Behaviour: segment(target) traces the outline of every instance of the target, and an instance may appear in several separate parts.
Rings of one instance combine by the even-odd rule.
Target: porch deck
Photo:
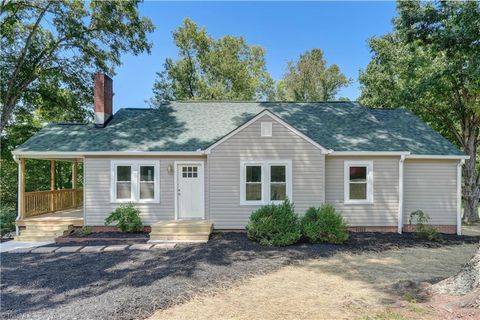
[[[17,225],[21,227],[25,227],[28,223],[45,224],[51,224],[53,225],[66,222],[70,222],[75,227],[83,227],[83,208],[74,208],[72,209],[63,210],[52,213],[48,213],[34,216],[21,219],[17,221]]]

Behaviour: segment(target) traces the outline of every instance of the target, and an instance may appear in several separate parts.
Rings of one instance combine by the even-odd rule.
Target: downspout
[[[399,200],[398,217],[398,221],[397,232],[402,235],[403,225],[403,207],[404,195],[403,197],[404,189],[404,167],[405,155],[401,155],[399,162]]]
[[[462,219],[461,215],[462,205],[461,207],[462,199],[462,167],[465,162],[465,159],[461,159],[457,165],[457,235],[461,236],[462,232]]]
[[[82,181],[83,195],[83,226],[86,226],[87,224],[86,213],[86,171],[87,173],[86,164],[86,158],[87,157],[83,156],[82,170],[83,183]]]
[[[19,159],[16,155],[13,155],[13,159],[18,165],[18,173],[17,177],[18,181],[17,186],[17,216],[15,220],[16,221],[20,220],[21,214],[21,202],[19,201],[22,201],[21,196],[21,185],[22,181],[21,180],[21,163]],[[18,225],[15,222],[15,230],[16,236],[19,236],[20,234]]]

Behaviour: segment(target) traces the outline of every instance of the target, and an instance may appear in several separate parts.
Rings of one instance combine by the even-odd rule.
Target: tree
[[[338,66],[334,64],[328,67],[322,50],[316,48],[301,55],[298,61],[292,61],[288,62],[287,72],[284,74],[283,79],[277,83],[277,100],[284,101],[325,101],[334,100],[339,89],[351,83],[351,80],[346,77],[340,70]]]
[[[121,54],[127,52],[138,54],[150,50],[151,46],[146,37],[149,32],[153,31],[153,26],[149,20],[140,16],[137,9],[139,1],[92,1],[87,3],[83,1],[25,0],[12,1],[0,0],[0,24],[2,55],[0,63],[0,100],[1,108],[0,131],[0,205],[1,233],[14,226],[10,220],[16,216],[17,196],[17,165],[13,160],[11,151],[38,131],[45,122],[72,121],[83,122],[90,118],[92,114],[90,107],[93,103],[93,74],[99,70],[113,74],[115,67],[119,65]],[[39,160],[28,160],[26,169],[27,187],[36,190],[49,189],[49,163]],[[70,182],[60,179],[71,175],[71,163],[57,163],[57,187],[67,187]]]
[[[150,102],[155,106],[163,101],[176,100],[264,100],[273,96],[273,81],[266,70],[265,55],[265,50],[258,46],[249,45],[243,37],[225,36],[216,40],[208,35],[204,27],[200,28],[191,20],[187,18],[183,23],[173,34],[174,41],[179,51],[179,59],[175,61],[169,58],[165,62],[163,70],[157,74],[157,79],[153,87],[154,96]]]
[[[14,1],[2,0],[0,6],[1,19],[0,24],[2,55],[0,66],[1,81],[0,85],[1,105],[0,133],[3,133],[6,127],[12,120],[12,116],[16,108],[27,108],[34,110],[39,98],[45,100],[62,94],[67,89],[77,99],[90,102],[92,77],[96,71],[101,70],[110,74],[114,74],[114,67],[120,65],[120,55],[125,52],[130,52],[136,55],[150,50],[151,46],[146,37],[154,28],[150,20],[140,16],[137,9],[139,1],[135,0],[123,1],[96,1],[86,2],[78,0],[68,1],[44,0],[24,0]]]
[[[398,16],[394,21],[394,32],[378,38],[372,38],[369,43],[373,53],[372,61],[360,75],[362,94],[359,100],[365,105],[375,107],[405,107],[411,110],[458,146],[470,157],[463,168],[463,177],[464,221],[469,222],[479,221],[477,210],[480,196],[479,155],[478,145],[480,137],[480,4],[476,2],[409,2],[398,2]]]

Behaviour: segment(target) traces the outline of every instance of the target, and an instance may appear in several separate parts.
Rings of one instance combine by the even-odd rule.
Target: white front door
[[[203,163],[196,162],[194,163],[185,163],[177,164],[177,211],[179,219],[204,219],[204,176]]]

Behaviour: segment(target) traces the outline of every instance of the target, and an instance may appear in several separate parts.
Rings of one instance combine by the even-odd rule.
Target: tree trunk
[[[464,214],[463,219],[467,223],[479,222],[478,206],[480,197],[480,187],[478,184],[478,173],[476,169],[476,162],[478,142],[478,128],[473,128],[473,130],[464,130],[464,150],[466,154],[470,156],[470,159],[466,160],[463,170],[463,179],[464,185],[463,189],[464,209]]]

